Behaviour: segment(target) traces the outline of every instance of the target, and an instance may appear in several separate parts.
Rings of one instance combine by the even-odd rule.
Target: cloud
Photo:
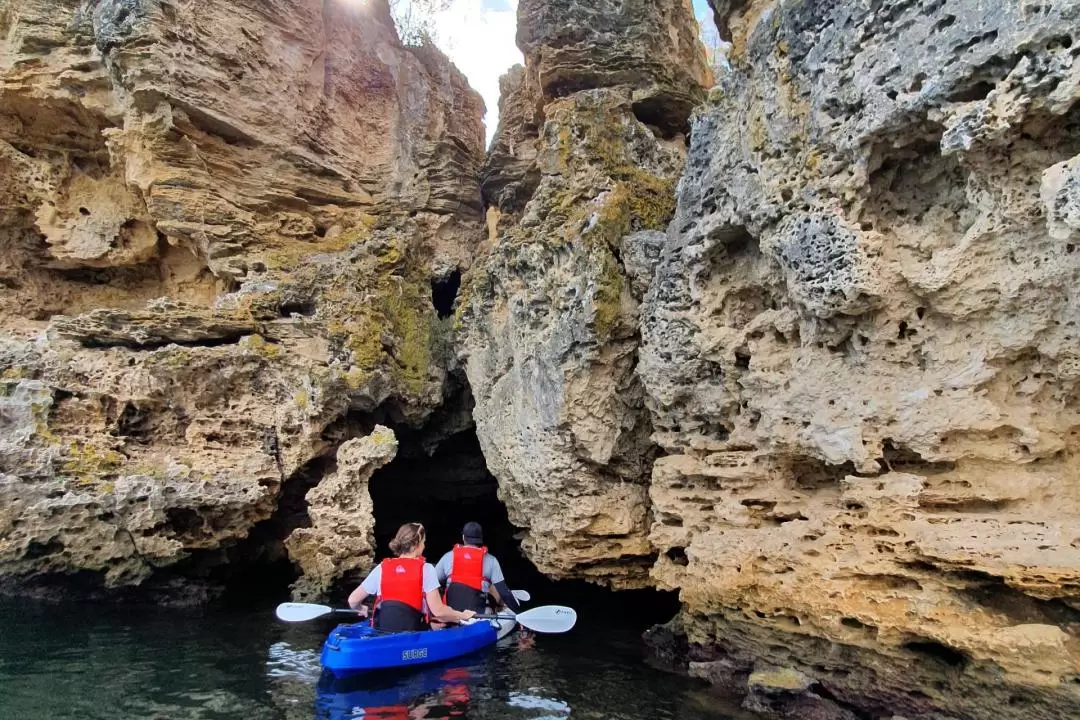
[[[525,62],[515,43],[517,0],[455,0],[449,9],[437,14],[436,22],[438,44],[468,79],[471,86],[483,96],[487,109],[487,139],[490,144],[498,119],[499,77],[515,64]]]

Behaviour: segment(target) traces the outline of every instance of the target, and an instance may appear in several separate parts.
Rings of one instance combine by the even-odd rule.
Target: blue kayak
[[[378,632],[367,623],[341,625],[331,632],[322,649],[321,662],[323,668],[336,675],[342,675],[391,668],[404,668],[442,662],[476,651],[493,644],[513,630],[516,624],[513,620],[474,620],[449,629],[387,634]]]

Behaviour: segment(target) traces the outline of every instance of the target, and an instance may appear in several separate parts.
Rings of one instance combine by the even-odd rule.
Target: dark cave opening
[[[523,553],[519,542],[524,530],[511,524],[506,507],[498,497],[498,481],[488,470],[474,427],[443,437],[447,428],[461,427],[449,418],[459,414],[471,402],[467,398],[457,397],[459,413],[443,413],[431,419],[424,429],[412,429],[391,419],[393,413],[350,415],[343,419],[333,434],[339,442],[371,431],[376,421],[393,426],[399,441],[398,457],[374,474],[368,487],[374,502],[376,561],[388,556],[388,543],[400,525],[406,522],[423,522],[428,534],[426,557],[433,564],[458,541],[465,522],[478,521],[485,529],[485,545],[498,558],[511,588],[528,590],[533,597],[527,608],[547,604],[569,605],[579,612],[579,626],[640,633],[655,624],[668,622],[680,608],[677,593],[651,590],[615,591],[581,580],[553,580],[541,573]],[[193,551],[190,557],[167,568],[160,568],[143,584],[122,591],[105,590],[99,573],[87,573],[83,578],[46,578],[41,581],[41,597],[151,603],[171,606],[199,607],[210,603],[227,607],[264,610],[289,599],[290,587],[299,577],[284,547],[284,540],[295,529],[310,525],[306,494],[336,468],[336,453],[331,449],[285,479],[272,516],[256,524],[246,538],[220,548]],[[203,519],[194,513],[177,512],[170,518],[180,531],[189,534],[201,532]],[[341,604],[361,577],[347,577],[331,590],[328,604]],[[65,592],[56,593],[54,579]]]
[[[453,315],[455,302],[459,291],[462,277],[460,270],[456,269],[446,276],[439,278],[433,278],[431,281],[433,305],[440,319],[446,319]]]
[[[461,529],[466,522],[477,521],[484,527],[485,545],[497,557],[511,587],[528,590],[532,597],[529,607],[550,604],[568,605],[578,610],[580,623],[595,621],[609,626],[615,624],[643,630],[652,625],[670,620],[679,609],[677,593],[644,590],[616,592],[584,581],[551,579],[542,574],[523,554],[520,545],[522,530],[511,523],[505,506],[498,496],[498,480],[488,471],[475,431],[471,429],[446,438],[430,456],[424,452],[418,439],[399,432],[400,449],[397,459],[375,473],[370,484],[376,522],[375,531],[377,560],[388,556],[388,543],[400,525],[409,522],[422,522],[427,530],[426,558],[433,564],[460,539]]]
[[[312,459],[284,482],[274,511],[270,518],[256,524],[246,538],[228,551],[229,563],[218,570],[220,574],[219,582],[224,588],[223,602],[228,605],[239,603],[249,603],[255,598],[267,603],[289,600],[289,588],[299,577],[298,571],[289,558],[283,542],[295,529],[310,526],[306,494],[325,477],[336,470],[335,453],[331,452]]]

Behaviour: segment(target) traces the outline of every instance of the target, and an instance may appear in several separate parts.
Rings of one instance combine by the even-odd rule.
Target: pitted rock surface
[[[306,495],[311,526],[293,531],[285,542],[290,558],[301,568],[301,578],[293,589],[293,596],[300,600],[325,597],[332,588],[334,583],[351,574],[369,569],[374,559],[374,509],[368,483],[375,471],[389,463],[397,455],[398,443],[392,430],[378,425],[370,435],[342,443],[337,452],[337,470],[324,478]]]
[[[1061,714],[1078,702],[1080,591],[1080,465],[1077,461],[1080,297],[1074,179],[1080,136],[1077,3],[980,3],[938,0],[900,3],[728,2],[723,22],[734,37],[733,71],[721,78],[698,116],[673,222],[642,306],[639,372],[662,456],[649,484],[655,583],[680,591],[690,641],[729,663],[738,657],[798,670],[825,683],[832,699],[907,717],[1025,717]],[[927,690],[942,667],[952,669],[943,687]]]
[[[482,100],[438,50],[405,47],[398,41],[385,0],[356,4],[309,0],[172,3],[9,0],[0,4],[0,380],[6,430],[0,449],[0,589],[20,589],[57,575],[88,577],[107,587],[131,586],[182,563],[195,576],[203,559],[216,562],[268,531],[285,487],[349,437],[348,414],[381,414],[417,427],[443,402],[452,355],[451,323],[439,319],[432,305],[431,280],[468,268],[484,227],[478,174],[483,158]]]

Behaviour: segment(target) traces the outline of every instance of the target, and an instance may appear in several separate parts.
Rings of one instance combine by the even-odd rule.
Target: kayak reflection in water
[[[425,561],[423,554],[426,538],[425,528],[420,523],[408,523],[400,527],[389,546],[395,557],[383,560],[348,598],[348,604],[364,618],[368,613],[363,601],[370,596],[376,597],[373,624],[377,630],[388,632],[406,632],[422,630],[431,617],[443,623],[459,623],[476,615],[472,610],[458,611],[446,605],[439,594],[439,581],[434,567]]]
[[[493,690],[490,679],[492,668],[490,662],[473,658],[457,660],[408,672],[396,671],[380,671],[344,678],[336,678],[330,672],[323,675],[316,688],[315,720],[354,720],[358,718],[377,718],[381,720],[409,720],[419,718],[464,718],[488,714],[497,708],[495,716],[530,718],[549,720],[565,720],[573,715],[570,704],[549,695],[549,691],[539,686],[506,692]]]
[[[401,720],[430,717],[468,717],[473,687],[484,679],[484,668],[471,662],[456,661],[449,664],[430,667],[422,670],[405,673],[398,671],[375,672],[340,680],[329,673],[324,674],[317,685],[316,720],[339,720],[358,717]]]

